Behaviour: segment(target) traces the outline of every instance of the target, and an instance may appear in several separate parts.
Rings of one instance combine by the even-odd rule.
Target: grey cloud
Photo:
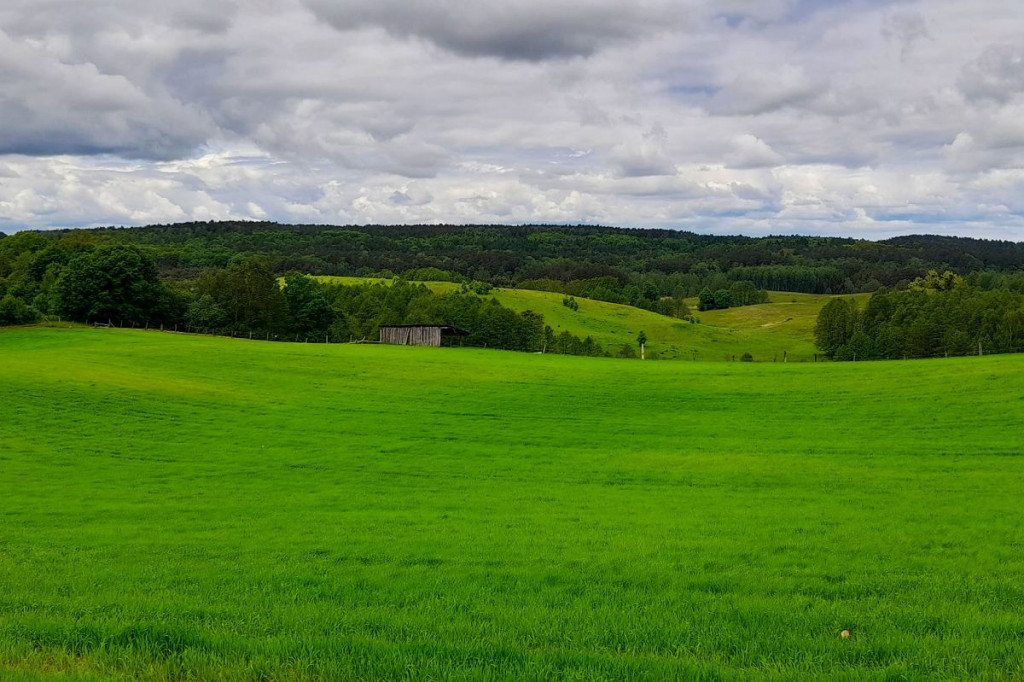
[[[690,14],[685,3],[645,0],[633,3],[613,2],[609,0],[549,2],[533,0],[481,0],[469,3],[446,0],[424,3],[411,3],[398,0],[357,0],[341,3],[324,0],[305,0],[306,4],[320,17],[338,29],[349,30],[370,26],[379,27],[397,36],[422,38],[456,53],[472,56],[487,56],[530,61],[590,55],[603,46],[653,30],[678,27],[685,24]]]
[[[1024,91],[1024,43],[1015,45],[1007,44],[993,45],[986,48],[978,58],[965,66],[957,82],[960,89],[968,98],[978,100],[991,100],[997,102],[1007,102],[1018,94]]]
[[[643,0],[639,3],[532,0],[424,3],[358,0],[281,0],[256,4],[213,0],[181,0],[160,4],[130,0],[5,0],[0,6],[0,227],[123,223],[230,217],[319,222],[593,221],[756,233],[787,231],[878,234],[936,229],[1004,235],[1022,226],[1005,209],[1019,210],[1024,192],[1024,78],[1019,71],[1024,20],[1006,0],[973,0],[970,12],[957,0],[906,3],[897,11],[885,0],[838,3],[821,0]]]
[[[222,34],[227,30],[240,6],[238,0],[179,0],[163,3],[134,0],[91,0],[87,4],[76,0],[6,0],[0,10],[0,25],[13,34],[38,37],[59,33],[82,37],[121,30],[138,36],[154,26],[179,28],[210,34]]]
[[[16,42],[0,31],[0,152],[32,155],[114,153],[132,157],[158,159],[171,158],[186,154],[206,140],[213,131],[210,121],[199,112],[167,96],[145,92],[124,77],[102,73],[92,63],[66,64],[28,44]]]
[[[757,67],[743,71],[732,78],[708,100],[707,107],[712,113],[727,115],[756,115],[768,113],[781,108],[809,102],[826,89],[825,81],[811,78],[800,65],[783,64],[772,67]]]
[[[663,150],[661,145],[646,140],[636,144],[624,144],[616,146],[611,153],[611,159],[621,177],[640,177],[666,175],[674,175],[676,171],[676,164]]]
[[[742,169],[772,167],[784,164],[783,157],[762,139],[750,134],[743,134],[733,139],[733,150],[724,156],[724,160],[731,167]]]
[[[931,38],[924,16],[918,12],[908,11],[900,11],[886,18],[882,31],[883,36],[899,44],[902,57],[906,57],[914,47],[916,43],[922,40]]]

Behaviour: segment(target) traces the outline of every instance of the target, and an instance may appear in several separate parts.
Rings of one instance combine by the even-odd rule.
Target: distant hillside
[[[501,288],[489,293],[503,305],[519,312],[530,310],[542,314],[546,323],[557,332],[566,331],[581,337],[591,336],[614,354],[624,344],[635,345],[637,334],[643,329],[649,340],[647,348],[657,356],[666,359],[731,360],[749,352],[756,361],[782,361],[785,355],[792,361],[812,361],[817,351],[814,347],[813,330],[817,315],[823,305],[834,296],[779,292],[771,292],[769,303],[714,311],[696,312],[696,301],[689,302],[700,322],[696,324],[629,306],[577,298],[579,309],[574,311],[562,304],[563,296],[555,293],[505,288]],[[319,277],[324,282],[352,285],[367,282],[387,282],[381,279],[333,277]],[[423,282],[427,287],[440,292],[457,290],[459,285],[447,282]]]
[[[572,280],[614,275],[622,284],[652,282],[666,295],[695,295],[702,286],[720,286],[731,281],[750,280],[760,288],[811,293],[859,293],[910,281],[932,269],[950,269],[962,274],[981,271],[1007,271],[1024,267],[1024,244],[953,237],[911,236],[876,242],[855,239],[794,236],[750,237],[705,235],[682,231],[581,226],[483,226],[479,225],[365,226],[280,225],[256,222],[217,222],[43,233],[55,240],[72,232],[85,239],[98,239],[149,245],[165,275],[188,278],[205,269],[224,266],[239,253],[265,255],[277,272],[293,270],[324,275],[368,275],[386,272],[400,274],[415,268],[436,267],[461,276],[508,286],[529,279]]]

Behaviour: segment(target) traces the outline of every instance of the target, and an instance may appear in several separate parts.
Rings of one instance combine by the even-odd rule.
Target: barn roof
[[[454,326],[446,325],[423,325],[409,324],[387,325],[379,325],[379,329],[392,328],[415,328],[428,329],[435,328],[440,329],[442,334],[449,334],[459,336],[466,336],[470,335],[470,332]]]

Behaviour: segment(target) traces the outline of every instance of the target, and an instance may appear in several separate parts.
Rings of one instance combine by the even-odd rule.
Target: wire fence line
[[[1015,351],[981,349],[968,352],[952,353],[946,352],[922,355],[909,354],[881,357],[853,357],[841,360],[830,359],[824,353],[790,353],[786,351],[769,355],[750,355],[749,359],[744,358],[744,354],[722,353],[707,353],[698,349],[677,349],[670,358],[663,353],[653,353],[648,350],[647,361],[670,362],[743,362],[783,364],[794,363],[824,363],[867,362],[901,360],[922,360],[1021,354]],[[332,339],[329,334],[322,336],[284,335],[246,331],[211,332],[192,328],[187,325],[125,325],[119,320],[107,319],[85,324],[97,329],[109,328],[147,330],[168,333],[209,336],[238,339],[295,343],[346,344],[378,344],[379,340],[367,338]],[[58,316],[44,316],[35,326],[60,327],[71,328],[82,324],[64,320]],[[550,350],[537,349],[536,351],[521,351],[536,354],[561,354]],[[608,354],[613,359],[639,359]]]

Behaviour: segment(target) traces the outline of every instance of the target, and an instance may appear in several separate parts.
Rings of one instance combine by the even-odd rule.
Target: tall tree
[[[202,276],[197,284],[198,295],[208,294],[225,311],[231,331],[254,332],[275,332],[281,330],[285,307],[284,297],[277,279],[265,258],[250,256],[236,259],[226,269]]]
[[[334,315],[321,290],[318,282],[314,278],[299,274],[291,274],[285,278],[284,296],[291,329],[291,333],[318,338],[322,338],[332,324]]]
[[[857,326],[858,309],[854,301],[841,298],[837,298],[829,301],[820,311],[815,328],[815,339],[817,347],[827,355],[831,357],[854,336]]]
[[[123,324],[142,324],[157,320],[165,290],[158,277],[157,267],[148,254],[138,247],[129,245],[105,245],[74,257],[63,270],[54,287],[57,311],[68,318],[79,321],[110,320]]]

